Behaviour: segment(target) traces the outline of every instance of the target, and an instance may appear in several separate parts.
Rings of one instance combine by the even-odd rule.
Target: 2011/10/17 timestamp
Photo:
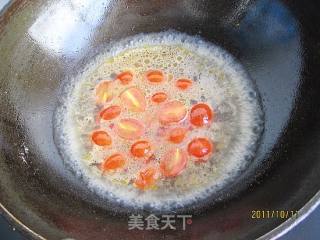
[[[254,219],[267,219],[276,218],[280,219],[297,218],[298,216],[298,212],[297,210],[293,211],[295,210],[252,210],[251,213],[251,218]]]

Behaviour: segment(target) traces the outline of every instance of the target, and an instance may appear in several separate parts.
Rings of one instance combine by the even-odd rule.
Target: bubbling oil
[[[240,64],[236,62],[232,56],[217,46],[206,42],[199,38],[176,32],[161,32],[163,33],[142,34],[126,39],[112,45],[109,50],[97,57],[95,61],[90,64],[84,72],[72,81],[67,87],[67,93],[63,98],[63,104],[57,108],[55,116],[55,130],[57,138],[56,142],[65,161],[91,190],[105,198],[114,201],[133,207],[140,208],[147,206],[160,210],[186,206],[205,199],[232,183],[250,163],[254,157],[263,128],[263,115],[258,96],[251,81]],[[199,136],[208,138],[214,142],[216,150],[212,156],[207,162],[200,164],[190,158],[183,173],[177,177],[158,181],[155,187],[147,191],[142,191],[134,187],[131,183],[139,170],[143,169],[145,163],[132,158],[128,152],[133,142],[129,140],[123,141],[113,141],[111,147],[103,148],[93,145],[90,141],[90,133],[97,128],[109,129],[123,118],[133,118],[143,122],[157,115],[157,106],[149,101],[156,92],[165,92],[169,98],[179,100],[189,109],[198,102],[206,102],[214,109],[215,119],[208,128],[196,128],[191,131],[182,142],[177,145],[180,149],[185,149],[190,141]],[[95,117],[99,111],[95,103],[94,87],[102,80],[111,80],[115,78],[116,74],[125,71],[134,72],[131,86],[140,89],[145,94],[149,107],[143,112],[124,111],[119,118],[97,124]],[[100,170],[93,166],[116,151],[123,153],[128,159],[125,169],[102,175]],[[156,138],[158,126],[147,126],[145,133],[140,139],[148,139],[152,145],[157,146],[155,153],[156,158],[152,164],[155,168],[159,166],[159,159],[171,146],[167,141]],[[165,80],[163,84],[148,84],[145,80],[145,73],[151,69],[157,69],[163,71]],[[180,78],[192,79],[193,84],[190,89],[183,91],[176,90],[175,81]],[[119,84],[114,86],[112,93],[123,92],[129,86]],[[121,106],[121,99],[115,95],[111,104]],[[108,131],[112,139],[118,139],[113,131]]]

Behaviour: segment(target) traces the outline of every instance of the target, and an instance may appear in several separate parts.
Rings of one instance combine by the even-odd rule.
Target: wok
[[[318,1],[281,0],[198,0],[97,0],[93,1],[75,0],[35,1],[14,0],[0,14],[0,104],[2,112],[0,116],[0,200],[1,212],[29,238],[34,239],[217,239],[276,239],[298,223],[318,205],[320,200],[320,113],[319,109],[320,97],[320,54],[319,49],[320,30],[317,26],[320,20]],[[65,166],[54,141],[53,132],[53,114],[59,102],[61,91],[65,83],[75,76],[96,56],[103,51],[113,42],[138,33],[159,32],[170,29],[199,36],[220,46],[233,55],[244,67],[254,82],[260,95],[265,117],[265,129],[254,159],[241,176],[216,198],[182,209],[176,209],[173,213],[193,214],[192,223],[185,231],[149,231],[128,231],[128,215],[136,212],[101,198],[88,190],[74,174]],[[299,211],[293,217],[252,218],[252,210],[278,211]],[[145,209],[141,214],[150,214]]]

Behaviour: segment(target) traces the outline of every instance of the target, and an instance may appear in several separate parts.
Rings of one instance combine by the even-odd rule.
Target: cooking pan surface
[[[155,239],[161,237],[165,239],[188,239],[192,236],[198,239],[229,239],[235,236],[239,239],[252,239],[267,233],[286,219],[255,220],[250,218],[253,210],[299,210],[318,191],[320,170],[319,157],[319,114],[315,109],[319,106],[318,59],[316,55],[317,40],[319,35],[313,24],[319,17],[315,14],[316,4],[311,0],[302,11],[299,1],[290,2],[270,0],[248,1],[173,1],[169,0],[157,1],[88,1],[61,0],[57,1],[14,1],[2,14],[0,21],[0,69],[1,107],[3,111],[0,120],[1,131],[0,176],[0,203],[25,225],[45,238],[58,239],[69,237],[77,239]],[[193,214],[193,224],[185,231],[128,231],[127,216],[135,212],[111,201],[107,201],[88,189],[65,164],[54,140],[54,113],[59,103],[63,86],[74,78],[94,59],[110,47],[111,43],[141,33],[155,33],[173,30],[200,37],[226,50],[244,67],[259,92],[264,113],[264,131],[253,161],[235,182],[219,195],[193,206],[178,209],[170,213]],[[146,210],[138,213],[147,214],[151,212]]]

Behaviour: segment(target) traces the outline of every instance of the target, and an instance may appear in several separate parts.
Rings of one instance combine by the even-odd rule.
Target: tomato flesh
[[[124,139],[131,140],[137,139],[143,135],[144,133],[144,125],[138,120],[130,118],[126,118],[128,119],[122,119],[117,123],[115,127],[115,131],[118,135],[119,136]]]
[[[169,102],[164,104],[160,109],[158,115],[160,123],[165,125],[173,123],[177,123],[181,121],[185,118],[187,114],[187,110],[183,103],[179,101],[175,100]]]
[[[187,131],[187,129],[180,127],[179,127],[172,129],[170,132],[169,136],[169,140],[173,143],[177,144],[181,143],[184,139],[186,135]]]
[[[128,109],[129,110],[135,112],[141,112],[145,111],[146,107],[146,101],[144,93],[138,88],[134,87],[127,89],[121,93],[120,98],[122,102]]]
[[[99,104],[103,104],[112,100],[113,96],[113,95],[110,89],[111,84],[110,81],[101,81],[96,87],[95,89],[96,93],[96,103]]]
[[[163,157],[160,162],[160,168],[162,172],[165,177],[175,177],[181,174],[186,167],[188,158],[186,152],[182,149],[178,148],[174,148],[166,153]]]
[[[137,189],[143,190],[147,189],[151,187],[155,184],[156,180],[156,169],[152,167],[150,167],[144,170],[140,171],[137,177],[134,182],[135,187],[139,188]]]

